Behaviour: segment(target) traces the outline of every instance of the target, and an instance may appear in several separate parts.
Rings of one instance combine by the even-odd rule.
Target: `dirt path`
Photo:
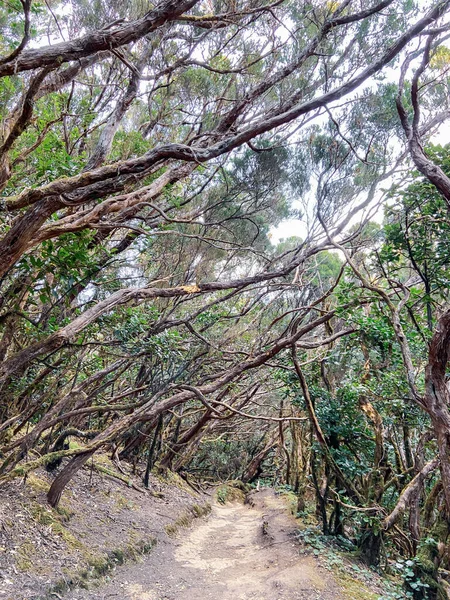
[[[275,496],[272,490],[265,490],[252,496],[252,506],[239,504],[214,505],[211,515],[197,524],[192,529],[181,532],[175,540],[168,539],[160,543],[156,550],[141,563],[119,568],[111,582],[95,591],[75,590],[67,596],[73,600],[174,600],[197,600],[201,599],[228,600],[343,600],[339,589],[329,573],[318,565],[314,558],[300,555],[298,545],[292,535],[295,529],[295,521],[287,512],[284,502]]]

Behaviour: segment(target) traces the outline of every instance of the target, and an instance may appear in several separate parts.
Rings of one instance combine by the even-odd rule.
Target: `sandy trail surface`
[[[288,512],[284,501],[276,496],[272,490],[264,490],[252,495],[249,505],[238,504],[215,505],[208,517],[200,520],[190,529],[181,531],[176,538],[160,541],[155,551],[140,563],[124,566],[118,569],[109,582],[96,590],[74,590],[67,596],[72,600],[179,600],[298,600],[302,599],[319,600],[343,600],[339,588],[328,571],[322,568],[314,557],[301,555],[294,534],[297,524]]]

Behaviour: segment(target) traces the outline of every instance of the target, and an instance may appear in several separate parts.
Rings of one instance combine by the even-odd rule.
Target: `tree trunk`
[[[274,429],[271,433],[268,438],[265,445],[259,453],[255,455],[251,461],[246,468],[242,476],[242,481],[245,483],[250,483],[254,481],[258,476],[261,471],[261,466],[263,462],[271,450],[277,445],[279,433],[278,429]]]
[[[380,560],[380,556],[382,541],[382,536],[381,532],[374,532],[372,527],[367,526],[362,532],[359,544],[361,554],[361,558],[366,565],[371,566],[378,566]]]
[[[79,469],[81,468],[94,453],[94,451],[91,451],[84,454],[81,454],[74,457],[55,479],[52,484],[48,492],[47,497],[48,503],[53,507],[57,507],[59,503],[62,493],[68,483]]]
[[[425,371],[425,388],[424,407],[430,416],[437,441],[445,502],[446,518],[450,521],[450,414],[449,410],[450,402],[450,395],[447,383],[446,372],[450,354],[450,309],[440,318],[434,335],[430,343],[428,362]]]
[[[187,445],[194,438],[201,433],[206,424],[211,420],[212,413],[208,409],[202,416],[191,428],[187,430],[175,444],[172,444],[160,461],[161,467],[171,469],[173,461],[177,455],[178,457],[177,463],[179,463],[181,467],[184,463],[183,458],[184,452],[188,449]],[[174,470],[178,470],[178,465]]]
[[[155,459],[155,453],[157,445],[158,439],[161,433],[163,424],[163,420],[162,415],[160,415],[157,426],[155,430],[153,438],[150,446],[149,447],[145,474],[144,477],[144,484],[147,489],[149,486],[149,479],[151,471],[154,465]]]

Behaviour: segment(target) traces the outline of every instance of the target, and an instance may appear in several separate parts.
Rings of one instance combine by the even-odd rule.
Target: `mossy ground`
[[[251,488],[247,486],[241,482],[235,481],[231,481],[217,487],[216,492],[216,499],[220,504],[224,504],[228,502],[245,502],[246,495]]]
[[[181,515],[172,523],[167,524],[165,527],[166,534],[170,536],[174,536],[178,533],[181,528],[188,528],[192,524],[193,520],[209,514],[211,510],[211,505],[208,503],[202,505],[195,504],[186,512]]]
[[[298,499],[297,495],[291,490],[281,488],[280,493],[284,498],[291,514],[295,516],[298,512]]]
[[[181,490],[195,497],[199,494],[191,487],[188,484],[179,474],[172,471],[168,469],[162,469],[156,464],[155,471],[157,479],[163,483],[164,483],[178,487]]]
[[[102,578],[112,571],[118,566],[130,561],[136,561],[153,550],[157,542],[156,538],[150,538],[145,542],[141,542],[135,545],[131,544],[117,548],[106,553],[86,553],[86,567],[75,571],[66,570],[65,576],[55,583],[45,600],[54,598],[56,594],[63,593],[69,589],[75,587],[86,589],[99,584]]]
[[[69,547],[78,549],[82,548],[83,545],[72,532],[63,525],[63,521],[67,521],[70,517],[66,509],[55,510],[41,504],[35,503],[31,508],[31,514],[34,520],[41,525],[48,526],[54,534],[60,536]]]
[[[343,590],[344,597],[348,600],[378,600],[381,595],[377,592],[371,592],[367,590],[362,582],[344,573],[339,571],[335,576]]]

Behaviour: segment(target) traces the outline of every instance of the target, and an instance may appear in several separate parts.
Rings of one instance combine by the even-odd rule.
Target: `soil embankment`
[[[150,490],[142,490],[139,478],[129,473],[123,476],[105,456],[100,456],[97,469],[84,468],[68,487],[57,510],[51,509],[46,502],[46,494],[53,478],[42,470],[34,472],[24,481],[17,480],[7,487],[0,488],[0,600],[39,600],[47,597],[53,600],[63,597],[66,592],[77,585],[90,585],[103,576],[113,576],[116,567],[124,562],[129,563],[152,551],[159,540],[169,539],[166,532],[174,533],[181,527],[186,527],[197,517],[209,511],[210,496],[196,493],[179,477],[169,473],[165,479],[152,476]]]

